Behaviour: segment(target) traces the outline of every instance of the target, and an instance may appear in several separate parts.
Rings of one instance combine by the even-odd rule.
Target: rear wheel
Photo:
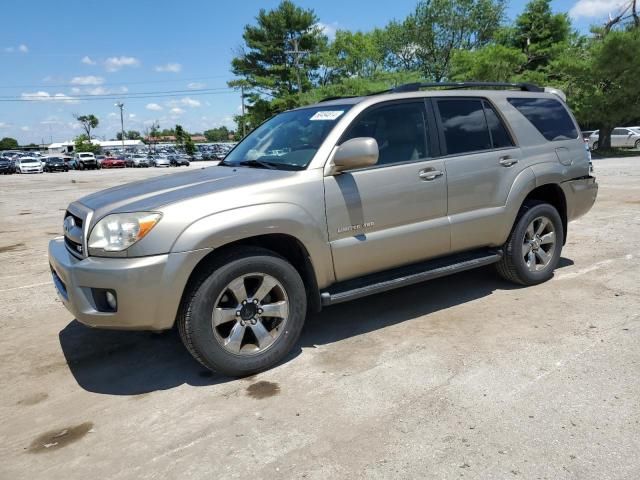
[[[533,285],[541,283],[551,278],[560,258],[564,234],[562,221],[558,212],[551,204],[536,201],[532,201],[524,204],[519,214],[514,227],[503,249],[503,258],[496,264],[499,275],[508,280],[523,285]]]
[[[635,150],[636,149],[640,149],[640,139],[638,141],[637,139],[634,145]]]
[[[232,376],[249,375],[272,367],[286,356],[298,340],[306,315],[306,294],[304,285],[296,269],[284,259],[267,250],[254,248],[234,251],[214,264],[194,281],[184,297],[177,323],[182,340],[189,352],[201,363],[208,368]]]
[[[592,146],[592,150],[598,150],[599,146],[599,142],[597,141],[595,141]]]

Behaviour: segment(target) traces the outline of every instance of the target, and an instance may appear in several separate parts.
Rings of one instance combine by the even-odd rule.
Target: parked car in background
[[[117,158],[113,157],[106,157],[102,162],[102,168],[106,169],[117,168],[125,168],[125,161],[122,159]]]
[[[583,130],[585,131],[581,131],[582,138],[588,141],[588,140],[590,137],[594,132],[593,130]]]
[[[45,157],[43,161],[43,168],[44,172],[54,172],[59,171],[68,172],[69,166],[65,162],[63,157],[59,156],[53,156],[49,157]]]
[[[95,157],[98,164],[98,165],[102,166],[102,162],[107,158],[105,155],[96,155]]]
[[[189,160],[187,158],[178,156],[169,156],[170,164],[170,165],[175,167],[184,166],[189,166],[190,164]]]
[[[640,131],[634,130],[634,128],[626,128],[618,127],[613,129],[611,136],[611,147],[616,148],[631,148],[640,149]],[[595,130],[589,137],[589,143],[592,150],[597,150],[599,147],[599,130]]]
[[[89,152],[80,152],[74,154],[73,159],[73,168],[77,170],[94,169],[99,169],[100,167],[98,163],[94,154]]]
[[[12,160],[6,157],[0,157],[0,174],[6,175],[7,174],[12,174],[15,172],[15,168],[14,164]]]
[[[39,159],[32,157],[22,157],[15,161],[15,169],[16,173],[26,174],[27,173],[43,173],[43,167],[42,163]]]
[[[164,156],[157,156],[151,159],[151,165],[155,167],[170,167],[170,161],[168,157]]]
[[[127,167],[138,168],[144,168],[149,167],[149,162],[147,156],[142,154],[134,154],[126,157],[125,163]]]

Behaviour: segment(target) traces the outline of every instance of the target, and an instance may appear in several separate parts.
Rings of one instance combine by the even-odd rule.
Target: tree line
[[[249,131],[277,112],[318,101],[327,97],[369,94],[412,81],[484,81],[527,82],[560,88],[567,93],[569,103],[581,126],[600,130],[600,147],[610,149],[610,133],[614,127],[640,121],[640,90],[637,83],[640,73],[640,27],[635,0],[602,27],[593,27],[588,35],[579,34],[573,27],[567,14],[551,12],[550,0],[531,0],[513,22],[505,22],[505,0],[420,0],[412,13],[402,20],[392,20],[385,27],[362,31],[338,30],[330,40],[319,25],[319,19],[313,10],[299,7],[290,0],[283,0],[276,9],[259,11],[255,24],[245,26],[241,45],[232,61],[232,72],[238,77],[228,84],[244,91],[245,114],[236,116],[239,131]]]

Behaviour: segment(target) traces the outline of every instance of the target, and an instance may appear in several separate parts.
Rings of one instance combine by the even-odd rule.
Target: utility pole
[[[123,153],[124,155],[125,145],[125,137],[123,119],[123,111],[124,105],[122,102],[118,102],[114,105],[116,106],[120,109],[121,125],[121,137]]]
[[[242,137],[244,138],[246,134],[246,129],[245,124],[246,126],[245,117],[245,108],[244,97],[244,85],[241,85],[241,101],[242,121]]]
[[[307,50],[299,50],[299,38],[295,37],[291,40],[293,44],[293,50],[289,50],[285,51],[285,54],[291,54],[294,58],[294,64],[296,71],[298,87],[298,96],[302,93],[301,75],[300,68],[300,58],[309,53],[311,53]]]

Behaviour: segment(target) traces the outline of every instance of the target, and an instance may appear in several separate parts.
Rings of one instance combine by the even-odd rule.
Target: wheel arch
[[[562,220],[563,232],[563,245],[566,244],[568,223],[567,212],[567,203],[565,194],[559,184],[555,183],[549,183],[538,186],[528,193],[522,203],[521,208],[527,201],[534,200],[541,201],[550,204],[557,210]]]
[[[214,249],[199,261],[189,276],[182,295],[183,300],[202,273],[214,267],[226,257],[236,252],[246,249],[258,247],[274,253],[288,261],[299,273],[304,284],[307,295],[308,310],[312,312],[318,312],[321,308],[320,291],[318,287],[315,270],[309,253],[302,241],[292,235],[280,233],[273,233],[251,236],[233,241]]]

